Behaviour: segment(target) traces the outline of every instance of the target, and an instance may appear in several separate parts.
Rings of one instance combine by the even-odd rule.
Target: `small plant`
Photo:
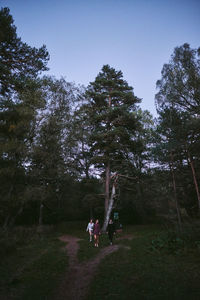
[[[200,241],[195,241],[195,246],[196,246],[199,251],[200,249]]]
[[[173,231],[169,231],[166,233],[161,233],[151,240],[151,244],[148,249],[151,251],[156,252],[165,251],[169,253],[177,254],[181,252],[184,249],[185,245],[185,241],[176,234],[177,233]]]
[[[183,228],[181,233],[176,231],[177,230],[168,230],[164,232],[162,232],[158,234],[151,240],[151,244],[148,248],[148,250],[155,252],[166,251],[167,253],[178,254],[188,249],[196,249],[200,250],[200,227],[199,223],[194,223],[196,224],[184,224]]]
[[[158,252],[164,248],[166,243],[166,241],[162,238],[158,236],[154,238],[151,242],[150,250],[157,252]]]

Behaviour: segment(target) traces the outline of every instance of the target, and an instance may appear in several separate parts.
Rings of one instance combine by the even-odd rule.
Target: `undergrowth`
[[[98,272],[94,276],[89,295],[87,299],[92,300],[114,299],[123,300],[134,299],[138,300],[145,299],[149,300],[172,299],[200,299],[200,288],[199,284],[200,278],[199,264],[200,238],[200,229],[196,223],[194,226],[184,226],[182,233],[171,229],[165,230],[160,226],[124,226],[122,235],[125,239],[114,239],[114,243],[121,244],[126,247],[119,250],[103,259],[98,267]],[[100,238],[100,248],[95,248],[93,243],[89,243],[89,236],[86,232],[86,223],[62,223],[55,227],[34,228],[15,228],[11,231],[0,232],[0,252],[1,256],[0,267],[0,299],[19,300],[51,300],[58,289],[61,281],[68,269],[68,259],[64,243],[59,241],[58,237],[65,234],[80,237],[78,257],[80,263],[96,256],[100,250],[109,244],[108,236],[103,234]],[[125,238],[132,235],[132,241]]]
[[[181,231],[180,231],[173,229],[169,229],[155,234],[155,235],[152,239],[150,245],[148,246],[148,250],[156,252],[164,251],[168,253],[175,254],[186,252],[190,250],[200,250],[200,225],[198,224],[192,225],[194,224],[188,224],[183,226]]]

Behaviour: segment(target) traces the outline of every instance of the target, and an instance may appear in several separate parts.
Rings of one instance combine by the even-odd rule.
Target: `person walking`
[[[90,238],[90,242],[92,242],[92,239],[94,227],[94,223],[92,219],[91,219],[87,226],[86,233],[88,230]]]
[[[93,230],[94,234],[95,247],[98,247],[99,245],[99,237],[101,233],[100,227],[99,220],[97,219],[94,225],[94,232]]]
[[[110,217],[108,224],[106,231],[107,231],[109,240],[110,241],[110,245],[114,244],[113,243],[113,235],[116,233],[115,224],[114,224],[112,219]]]

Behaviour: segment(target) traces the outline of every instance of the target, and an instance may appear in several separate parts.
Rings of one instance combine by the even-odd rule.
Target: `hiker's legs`
[[[96,242],[98,248],[99,242],[99,235],[96,235],[96,239],[97,243]]]
[[[92,242],[92,234],[93,236],[92,231],[89,231],[90,238],[90,242]]]
[[[111,246],[113,242],[113,235],[114,234],[110,233],[108,235]]]
[[[96,234],[94,235],[95,247],[98,247],[99,241],[99,235]]]

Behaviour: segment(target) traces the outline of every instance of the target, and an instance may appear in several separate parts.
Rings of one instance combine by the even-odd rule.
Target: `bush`
[[[163,250],[168,252],[169,253],[177,254],[182,250],[184,249],[185,245],[185,241],[179,237],[178,236],[177,237],[175,232],[166,232],[168,233],[164,233],[157,236],[153,239],[152,239],[150,247],[149,245],[149,250],[159,252]]]
[[[32,240],[42,238],[40,237],[44,234],[48,234],[51,230],[52,233],[53,227],[51,226],[43,226],[43,230],[40,232],[38,232],[38,227],[35,226],[31,227],[16,226],[14,228],[6,230],[0,229],[0,256],[2,257],[9,253],[10,253],[14,252],[17,246],[21,245],[25,245],[31,242]]]
[[[200,250],[200,224],[198,223],[194,223],[190,224],[184,224],[184,225],[181,232],[179,232],[175,230],[168,230],[159,234],[157,234],[151,241],[151,245],[147,248],[151,251],[155,251],[158,252],[163,251],[167,251],[168,253],[177,254],[187,249],[191,248]]]

